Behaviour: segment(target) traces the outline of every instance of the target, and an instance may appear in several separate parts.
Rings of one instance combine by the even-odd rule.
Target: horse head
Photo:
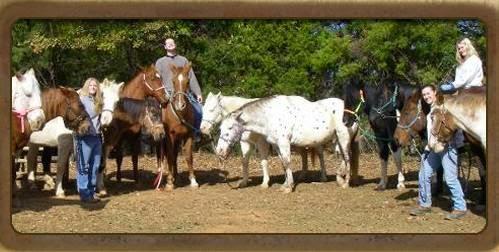
[[[12,109],[20,113],[25,113],[29,123],[31,130],[37,130],[41,129],[46,120],[46,118],[42,106],[41,93],[38,80],[36,78],[35,73],[33,67],[23,74],[18,73],[12,77]]]
[[[174,106],[177,111],[183,111],[188,103],[188,93],[190,88],[189,85],[189,72],[191,69],[191,64],[189,61],[184,67],[178,67],[172,64],[170,66],[171,71],[173,75],[172,80],[173,88],[172,101]]]
[[[220,136],[217,143],[216,150],[217,155],[225,159],[229,155],[230,148],[233,144],[241,139],[241,136],[244,131],[244,121],[241,119],[242,111],[235,111],[222,121],[220,128]]]
[[[165,131],[161,116],[161,108],[159,103],[154,99],[150,98],[146,98],[145,103],[145,110],[143,124],[145,133],[153,136],[154,141],[158,141],[165,135]]]
[[[430,117],[432,121],[432,125],[431,134],[435,141],[430,141],[428,144],[430,148],[435,152],[438,153],[443,151],[447,143],[451,141],[455,132],[458,129],[451,114],[442,106],[437,105],[432,109],[430,113]]]
[[[59,87],[60,92],[62,93],[61,97],[65,101],[47,101],[50,102],[58,102],[57,106],[60,111],[60,115],[62,115],[66,127],[74,131],[80,135],[86,134],[90,128],[90,119],[82,103],[78,94],[75,90],[69,88],[63,87]]]
[[[222,119],[223,110],[220,103],[221,97],[221,93],[215,94],[210,92],[207,97],[204,104],[203,109],[203,116],[202,121],[200,127],[202,133],[208,135],[209,135],[214,125],[218,124]]]
[[[397,127],[394,134],[394,138],[397,143],[402,146],[408,146],[411,139],[421,132],[426,128],[426,117],[423,108],[426,104],[428,106],[422,99],[421,90],[417,89],[413,94],[408,96],[405,100],[404,105],[400,113],[399,121]]]
[[[113,113],[115,109],[117,101],[119,100],[119,93],[124,83],[124,82],[119,83],[119,84],[114,81],[110,81],[106,78],[100,84],[100,88],[102,92],[103,100],[103,108],[100,121],[102,126],[104,127],[108,126],[111,122],[113,117]]]
[[[155,99],[162,104],[166,104],[167,102],[165,87],[163,86],[161,77],[158,71],[152,63],[151,65],[147,67],[141,71],[141,76],[142,74],[141,80],[145,87],[145,95],[150,96],[157,98]]]

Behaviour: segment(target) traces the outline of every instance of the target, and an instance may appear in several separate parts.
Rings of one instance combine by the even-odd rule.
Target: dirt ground
[[[310,167],[305,181],[299,181],[293,193],[284,194],[279,189],[284,180],[281,163],[275,155],[269,162],[271,187],[263,190],[259,185],[262,180],[259,160],[253,156],[250,163],[250,182],[248,188],[232,189],[224,182],[224,172],[228,172],[230,181],[241,175],[241,158],[232,154],[226,164],[225,170],[221,170],[215,155],[205,152],[194,154],[197,180],[200,185],[199,189],[191,189],[188,184],[185,160],[179,158],[180,172],[179,184],[173,192],[159,191],[154,190],[152,183],[156,174],[155,159],[146,155],[139,160],[140,181],[134,184],[130,158],[125,156],[122,182],[118,184],[115,178],[115,161],[110,159],[107,186],[110,195],[101,202],[90,206],[81,204],[75,191],[74,167],[70,167],[70,180],[66,190],[66,199],[56,199],[53,191],[21,189],[20,206],[12,210],[12,224],[16,231],[23,233],[478,233],[486,226],[485,212],[478,210],[475,205],[481,191],[476,168],[471,169],[468,199],[469,214],[463,219],[455,221],[443,220],[450,207],[448,193],[434,199],[432,213],[423,217],[410,217],[408,211],[417,204],[417,174],[420,161],[415,157],[404,157],[404,167],[406,171],[406,189],[401,191],[395,189],[397,181],[396,167],[390,158],[388,189],[382,192],[373,190],[380,177],[380,166],[376,154],[361,154],[360,165],[361,185],[345,189],[339,188],[335,181],[335,167],[341,163],[334,154],[327,153],[326,159],[328,182],[320,183],[318,168]],[[296,154],[293,158],[295,180],[300,172],[300,158]],[[39,173],[39,189],[44,187]],[[466,177],[468,165],[464,164]],[[55,177],[55,163],[52,168]]]

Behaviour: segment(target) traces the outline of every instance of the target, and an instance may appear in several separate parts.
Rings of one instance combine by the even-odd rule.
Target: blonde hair
[[[461,64],[467,59],[473,55],[479,56],[470,39],[466,38],[464,38],[456,44],[456,60]],[[465,46],[467,53],[465,58],[463,59],[460,54],[457,47],[460,44],[466,45]]]
[[[85,81],[83,86],[79,91],[80,96],[90,96],[89,92],[89,88],[90,82],[94,81],[97,85],[97,90],[95,94],[94,99],[95,112],[99,115],[102,111],[103,103],[103,98],[102,93],[99,82],[96,78],[90,77]]]

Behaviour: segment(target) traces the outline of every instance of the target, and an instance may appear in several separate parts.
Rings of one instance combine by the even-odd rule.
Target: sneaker
[[[423,207],[419,206],[410,210],[409,214],[413,216],[420,216],[431,212],[431,208],[429,207]]]
[[[465,216],[467,212],[466,210],[462,211],[463,210],[454,210],[450,213],[446,215],[448,216],[445,217],[446,220],[450,220],[459,219]]]

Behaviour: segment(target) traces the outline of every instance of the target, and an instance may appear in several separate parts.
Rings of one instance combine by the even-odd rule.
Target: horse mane
[[[277,97],[277,95],[273,95],[271,96],[263,97],[263,98],[252,101],[245,104],[235,111],[233,113],[241,111],[245,111],[250,112],[256,107],[259,107],[266,104],[271,100]]]
[[[131,98],[120,98],[117,103],[116,106],[116,110],[120,110],[126,112],[132,119],[136,120],[140,120],[142,116],[144,111],[145,101]]]

